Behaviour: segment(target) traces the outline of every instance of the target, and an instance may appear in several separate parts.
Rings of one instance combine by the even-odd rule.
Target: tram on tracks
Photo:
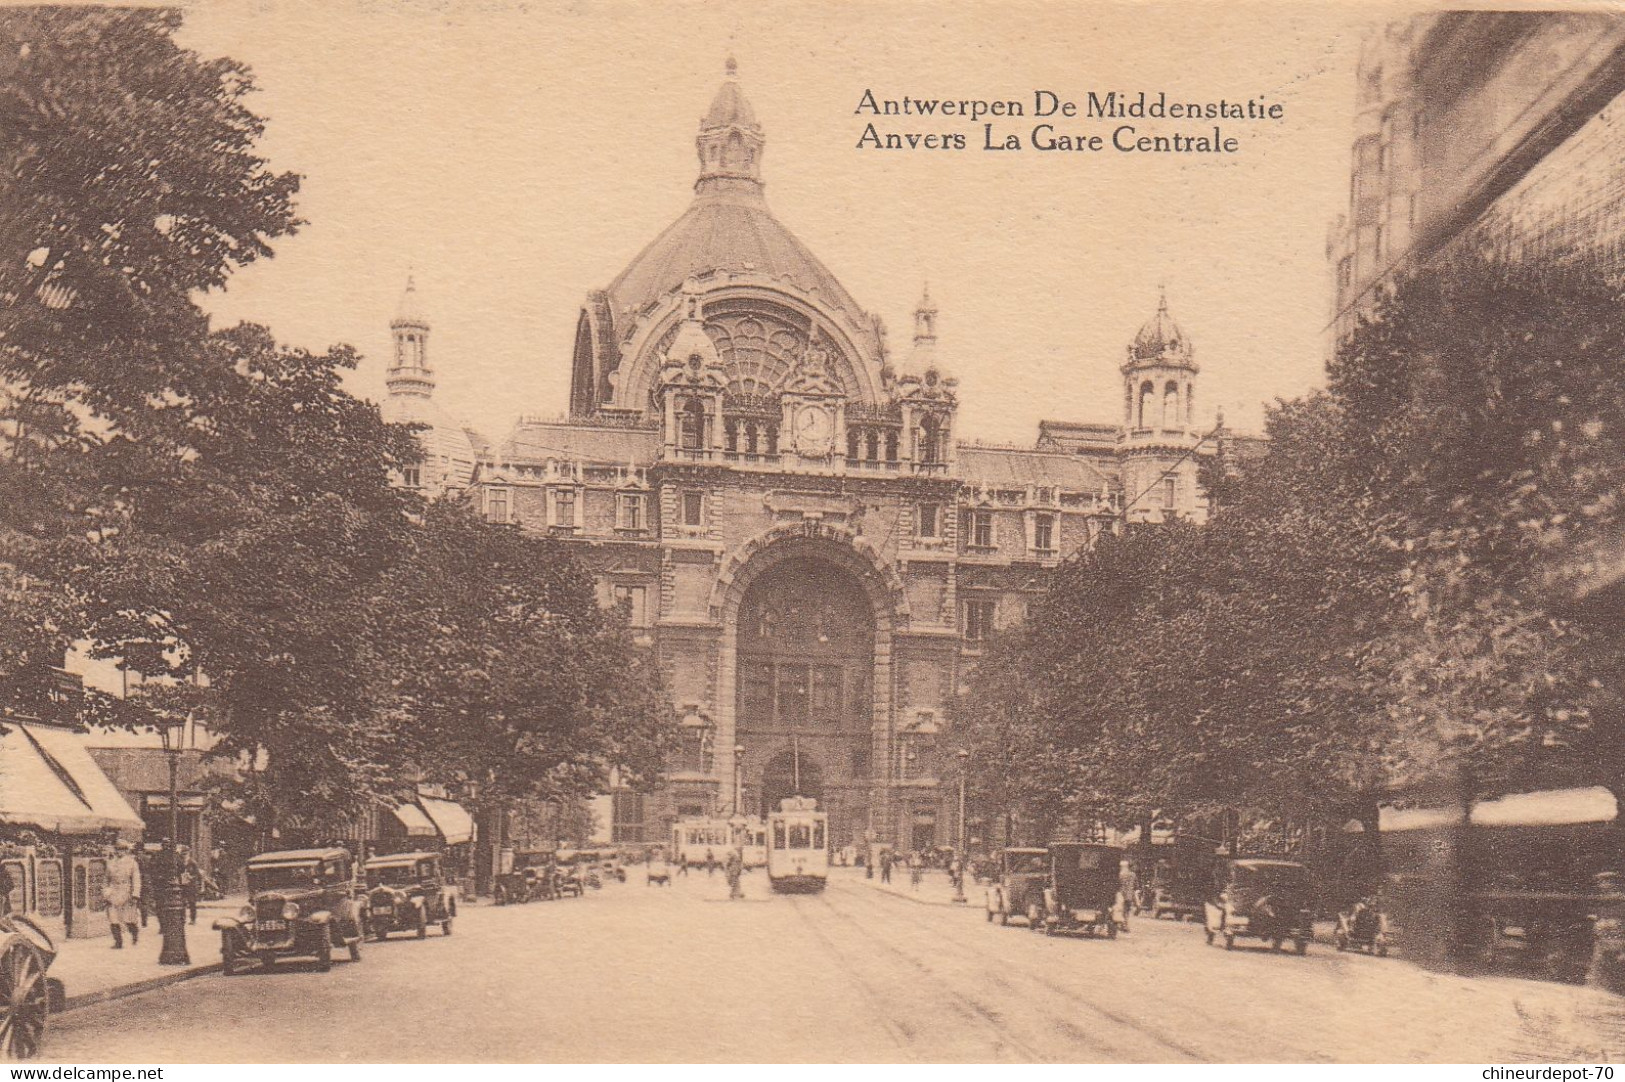
[[[718,863],[725,863],[731,850],[739,849],[746,868],[763,867],[767,861],[767,827],[760,818],[737,817],[733,819],[691,817],[678,820],[672,827],[671,858],[673,863],[682,863],[692,867],[704,866],[708,854]]]
[[[768,814],[766,862],[769,881],[773,890],[780,893],[823,891],[828,876],[829,856],[828,818],[826,813],[816,810],[816,799],[804,797],[790,797],[781,801],[779,810]]]

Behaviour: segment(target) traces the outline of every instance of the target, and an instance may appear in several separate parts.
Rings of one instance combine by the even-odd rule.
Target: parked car
[[[986,919],[991,922],[997,917],[1001,925],[1008,925],[1011,916],[1025,917],[1030,922],[1041,912],[1044,903],[1043,894],[1050,880],[1049,849],[1033,848],[1005,848],[1000,855],[999,874],[986,890]]]
[[[1081,931],[1088,935],[1103,934],[1115,939],[1118,929],[1113,907],[1119,892],[1119,873],[1123,850],[1111,846],[1082,843],[1059,843],[1049,846],[1049,881],[1042,894],[1037,911],[1029,913],[1029,926],[1052,936],[1061,932]]]
[[[19,1060],[33,1058],[41,1053],[51,1014],[62,1010],[66,997],[62,982],[46,975],[58,951],[46,932],[26,916],[6,912],[7,894],[0,891],[0,1058]]]
[[[1379,957],[1387,956],[1388,950],[1388,920],[1378,897],[1371,896],[1357,900],[1350,909],[1339,913],[1335,934],[1335,940],[1338,951],[1365,950]]]
[[[227,976],[241,972],[245,963],[256,959],[261,969],[268,972],[284,957],[311,957],[322,972],[331,968],[333,950],[347,947],[351,961],[361,961],[361,944],[369,921],[366,898],[355,879],[351,855],[341,847],[270,852],[251,857],[244,867],[250,899],[235,918],[217,919],[212,927],[221,933],[222,969]]]
[[[438,924],[443,935],[450,936],[456,909],[455,888],[447,882],[443,872],[440,855],[432,852],[412,852],[372,857],[365,864],[365,877],[368,890],[369,928],[375,940],[383,941],[391,932],[415,931],[418,938],[426,938],[429,925]]]
[[[1278,951],[1287,940],[1293,941],[1297,953],[1303,955],[1312,936],[1312,886],[1308,869],[1299,862],[1273,859],[1242,858],[1228,860],[1216,870],[1213,897],[1205,905],[1206,940],[1211,945],[1221,936],[1226,949],[1233,949],[1237,937],[1250,937],[1268,941]]]

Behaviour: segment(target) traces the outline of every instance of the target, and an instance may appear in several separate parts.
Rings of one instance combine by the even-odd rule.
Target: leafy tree
[[[312,820],[332,822],[390,784],[397,763],[387,711],[391,698],[381,647],[370,634],[380,584],[404,554],[418,500],[390,485],[391,474],[420,454],[409,430],[384,424],[375,408],[342,390],[342,375],[356,360],[345,346],[321,355],[277,346],[265,329],[246,325],[211,336],[203,347],[218,378],[186,411],[192,446],[184,460],[144,455],[106,457],[103,505],[118,509],[114,543],[85,545],[76,573],[90,610],[89,634],[102,654],[121,658],[138,671],[182,679],[206,675],[222,754],[241,754],[251,768],[243,797],[260,822],[285,826],[295,806]]]
[[[263,124],[245,105],[253,84],[245,67],[231,61],[205,61],[174,43],[178,11],[34,6],[0,10],[0,479],[0,658],[0,699],[26,702],[39,698],[50,668],[84,628],[75,574],[87,536],[105,543],[121,512],[106,505],[102,472],[143,456],[173,459],[186,455],[188,403],[218,376],[196,344],[207,328],[195,294],[222,285],[232,269],[271,253],[270,242],[298,226],[291,204],[298,178],[271,172],[253,150]]]
[[[608,790],[613,770],[624,784],[641,785],[654,781],[676,727],[652,656],[634,643],[623,614],[598,606],[591,576],[560,542],[480,521],[459,505],[438,503],[429,507],[409,553],[382,581],[373,608],[373,638],[388,645],[387,665],[396,676],[395,731],[402,741],[400,753],[435,781],[474,788],[484,805],[500,807],[522,800],[568,800]]]

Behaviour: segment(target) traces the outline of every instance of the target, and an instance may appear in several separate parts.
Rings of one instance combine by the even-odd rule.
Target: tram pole
[[[970,753],[968,749],[960,748],[957,753],[959,763],[958,822],[958,872],[955,876],[953,902],[962,904],[968,902],[964,890],[964,879],[967,867],[966,838],[966,769]]]

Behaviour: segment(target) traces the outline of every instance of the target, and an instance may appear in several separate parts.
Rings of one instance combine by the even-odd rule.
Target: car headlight
[[[238,911],[238,917],[241,921],[248,922],[253,920],[255,915],[255,911],[252,906],[245,905]]]
[[[298,918],[299,914],[299,908],[295,903],[289,902],[283,907],[282,916],[284,920],[292,921]]]

